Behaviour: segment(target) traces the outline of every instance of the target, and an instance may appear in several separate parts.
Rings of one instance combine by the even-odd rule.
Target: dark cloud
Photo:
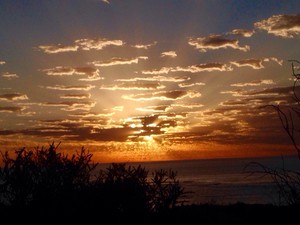
[[[274,61],[280,65],[282,65],[283,61],[278,59],[274,57],[269,57],[271,58],[257,59],[247,59],[243,60],[233,61],[230,63],[238,67],[243,67],[247,66],[252,68],[255,69],[260,69],[264,68],[264,67],[263,63],[266,62]]]
[[[139,111],[152,112],[163,112],[167,111],[170,106],[166,105],[159,105],[157,106],[153,106],[139,107],[135,109]]]
[[[234,29],[231,31],[227,33],[230,34],[246,37],[251,37],[255,32],[254,30],[238,29]]]
[[[0,95],[0,100],[10,101],[23,100],[28,100],[28,98],[26,94],[13,93],[11,94],[4,94]]]
[[[270,17],[269,18],[255,23],[254,25],[257,29],[266,30],[268,33],[285,38],[291,38],[296,37],[300,35],[300,14],[290,15],[285,15],[282,14],[278,15],[274,15]]]
[[[0,106],[0,113],[19,113],[26,109],[26,107],[18,106],[12,106],[4,107]]]
[[[61,95],[60,98],[67,99],[86,99],[91,97],[91,95],[89,94],[64,94],[66,95]]]
[[[94,107],[96,103],[94,102],[84,101],[86,102],[73,101],[69,101],[67,102],[49,102],[41,104],[44,106],[49,106],[62,107],[62,110],[68,111],[83,110],[89,110]]]
[[[96,87],[93,85],[75,85],[71,86],[61,85],[56,85],[54,86],[46,86],[47,89],[58,90],[64,90],[69,91],[73,90],[84,91],[88,91]]]
[[[125,99],[137,101],[141,101],[160,100],[173,100],[180,99],[188,97],[191,98],[200,97],[201,95],[199,92],[195,91],[186,91],[176,90],[174,91],[166,91],[147,93],[141,94],[123,95],[122,97]]]
[[[113,85],[103,85],[99,88],[101,89],[114,90],[154,90],[163,89],[166,87],[158,82],[126,82],[122,83]]]
[[[42,45],[38,46],[38,50],[39,49],[45,53],[49,54],[53,54],[65,52],[75,52],[79,50],[79,49],[84,50],[100,50],[106,47],[111,46],[121,46],[125,44],[122,40],[110,40],[103,38],[90,39],[86,38],[87,39],[81,39],[75,40],[74,44],[72,45],[53,44],[49,45]]]
[[[100,50],[106,47],[111,46],[123,46],[125,43],[121,40],[110,40],[103,38],[99,38],[95,39],[80,39],[75,41],[75,44],[81,48],[81,49],[86,50],[91,50],[95,49],[96,50]]]
[[[190,77],[184,76],[173,76],[175,77],[169,76],[170,77],[162,76],[153,76],[151,77],[138,77],[127,79],[118,79],[114,81],[118,81],[150,81],[167,82],[182,82],[190,80]]]
[[[188,42],[189,45],[193,46],[201,52],[205,52],[208,50],[213,50],[225,48],[231,48],[243,51],[245,51],[245,52],[250,50],[250,48],[248,45],[242,46],[239,45],[239,41],[235,39],[230,39],[226,38],[221,35],[218,35],[212,34],[207,37],[190,38]]]
[[[275,84],[273,80],[256,80],[254,81],[242,83],[239,83],[231,84],[231,86],[238,87],[253,86],[268,85]]]
[[[121,58],[113,58],[109,60],[105,61],[96,61],[89,63],[92,64],[95,66],[103,67],[119,65],[125,65],[136,64],[140,61],[138,60],[146,60],[149,58],[146,56],[140,56],[138,57],[129,59]]]
[[[205,63],[207,64],[202,64],[194,65],[186,67],[182,67],[178,66],[177,67],[172,69],[171,71],[174,72],[186,72],[195,73],[204,72],[221,71],[232,71],[232,68],[229,66],[225,64],[221,63]]]
[[[58,67],[43,70],[47,75],[52,76],[65,76],[80,75],[84,75],[88,77],[86,78],[82,78],[78,80],[87,81],[93,81],[103,79],[105,78],[101,77],[100,77],[98,69],[91,67],[79,67],[71,68],[73,67],[68,67],[56,66]]]

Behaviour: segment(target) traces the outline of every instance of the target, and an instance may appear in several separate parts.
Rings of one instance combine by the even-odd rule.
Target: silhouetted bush
[[[148,170],[140,166],[136,167],[132,167],[122,163],[117,164],[113,163],[105,170],[96,173],[97,164],[93,164],[91,160],[92,154],[88,153],[83,147],[80,152],[70,156],[57,152],[58,145],[52,144],[47,148],[37,148],[33,150],[28,150],[24,148],[20,150],[16,150],[14,155],[10,156],[7,151],[2,156],[3,165],[0,169],[0,206],[7,209],[26,210],[34,210],[41,216],[72,216],[70,215],[82,216],[86,213],[97,213],[105,217],[122,218],[134,216],[138,217],[145,216],[151,213],[159,213],[176,206],[184,192],[180,185],[175,172],[162,170],[153,172],[150,177]]]

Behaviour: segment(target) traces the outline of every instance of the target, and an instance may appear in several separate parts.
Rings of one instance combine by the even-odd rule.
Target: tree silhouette
[[[246,168],[251,168],[250,171],[252,173],[261,173],[265,175],[270,176],[273,181],[276,185],[278,189],[279,204],[300,205],[300,171],[293,171],[285,168],[283,163],[282,168],[270,168],[262,164],[256,162],[252,162]],[[282,126],[285,132],[290,139],[297,153],[299,161],[300,159],[300,148],[299,144],[300,124],[300,74],[298,73],[299,69],[300,61],[294,60],[290,60],[292,69],[292,74],[294,81],[292,88],[292,95],[293,103],[285,107],[277,105],[267,105],[272,107],[276,110]]]

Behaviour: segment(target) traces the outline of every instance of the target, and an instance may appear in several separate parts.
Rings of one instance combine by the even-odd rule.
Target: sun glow
[[[144,142],[145,141],[149,142],[154,141],[153,137],[150,135],[148,136],[144,136],[143,140],[144,138]]]

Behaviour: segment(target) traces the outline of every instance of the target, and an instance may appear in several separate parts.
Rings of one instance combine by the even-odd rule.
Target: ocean
[[[142,165],[151,172],[160,169],[177,171],[177,176],[181,185],[187,193],[184,200],[185,200],[187,204],[203,204],[207,203],[218,204],[232,204],[240,202],[251,204],[278,204],[279,202],[277,190],[276,186],[270,177],[259,174],[251,174],[245,171],[245,166],[252,162],[257,162],[271,168],[282,168],[284,163],[285,168],[300,172],[300,161],[297,156],[287,156],[285,157],[251,158],[210,159],[197,160],[179,161],[146,162],[138,163],[127,163],[128,165],[135,166]],[[101,164],[101,168],[105,168],[106,164]]]

